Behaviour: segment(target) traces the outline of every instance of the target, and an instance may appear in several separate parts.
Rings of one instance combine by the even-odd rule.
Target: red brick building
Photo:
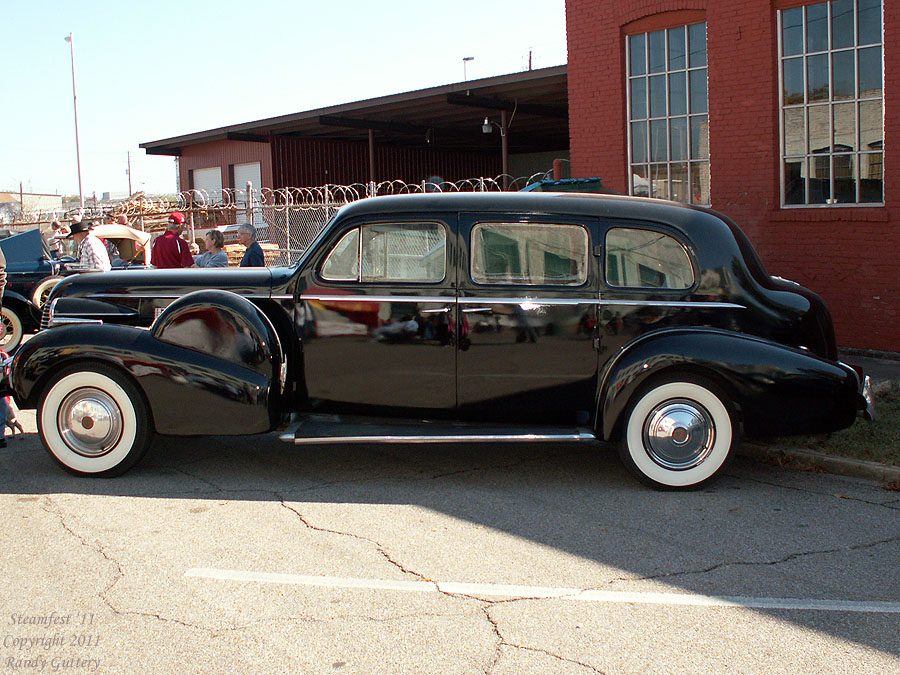
[[[884,94],[900,87],[900,43],[883,39],[900,29],[900,3],[883,0],[631,0],[622,2],[567,0],[569,116],[572,176],[601,176],[606,186],[631,194],[646,194],[709,205],[733,218],[751,237],[772,274],[790,278],[819,292],[833,309],[839,345],[900,352],[900,154],[884,153],[884,140],[900,133],[900,111]]]

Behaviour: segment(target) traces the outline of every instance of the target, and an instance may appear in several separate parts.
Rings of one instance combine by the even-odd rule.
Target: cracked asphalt
[[[716,484],[699,492],[663,493],[648,490],[625,472],[614,454],[592,446],[351,446],[296,449],[272,437],[158,439],[146,460],[120,479],[80,480],[61,471],[41,448],[30,411],[19,414],[27,435],[0,450],[0,566],[2,570],[0,670],[16,672],[88,672],[121,673],[628,673],[643,672],[900,673],[900,494],[866,480],[782,469],[739,457]],[[191,576],[198,569],[294,575],[303,583]],[[630,601],[528,596],[534,588],[629,594]],[[781,608],[695,602],[697,598],[793,599],[797,607]],[[461,584],[479,584],[477,592],[450,592]],[[824,601],[828,609],[806,607],[814,601]]]

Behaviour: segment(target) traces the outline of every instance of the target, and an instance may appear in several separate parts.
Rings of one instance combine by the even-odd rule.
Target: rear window
[[[689,289],[694,283],[694,272],[688,253],[680,243],[669,235],[656,231],[633,228],[613,228],[607,232],[605,250],[605,280],[609,286],[630,288]]]

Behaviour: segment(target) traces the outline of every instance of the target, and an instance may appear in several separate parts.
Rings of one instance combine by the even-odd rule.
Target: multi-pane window
[[[446,233],[443,227],[436,223],[378,223],[365,225],[347,232],[329,254],[321,268],[321,277],[334,281],[389,282],[438,282],[444,278],[446,271]]]
[[[782,204],[787,205],[883,203],[883,59],[882,0],[831,0],[779,12],[780,28],[782,102]]]
[[[696,204],[709,204],[710,194],[706,26],[706,22],[628,36],[627,45],[630,183],[630,194],[655,197]]]

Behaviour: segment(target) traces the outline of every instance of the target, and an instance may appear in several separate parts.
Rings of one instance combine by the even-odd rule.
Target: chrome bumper
[[[875,401],[871,383],[871,379],[868,375],[863,377],[860,394],[865,404],[860,406],[859,415],[869,421],[874,421],[876,417]]]

